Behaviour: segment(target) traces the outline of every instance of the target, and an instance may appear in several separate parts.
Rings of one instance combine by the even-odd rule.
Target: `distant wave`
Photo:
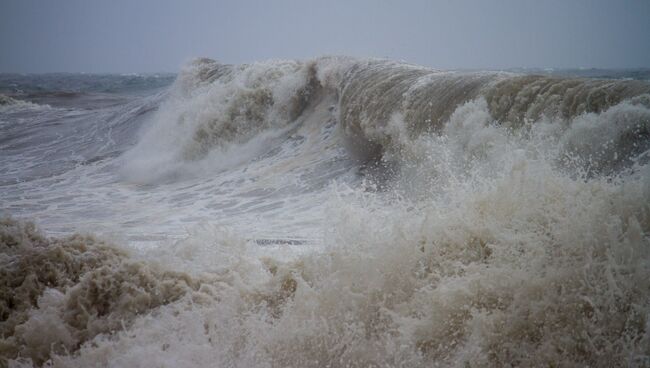
[[[5,112],[13,110],[26,109],[49,108],[49,105],[41,105],[31,102],[20,99],[16,99],[6,95],[0,94],[0,111]]]
[[[110,93],[131,92],[166,87],[174,81],[176,75],[171,73],[118,75],[110,74],[64,73],[24,74],[0,73],[0,93],[8,93],[25,95],[56,92],[61,93],[75,92]]]

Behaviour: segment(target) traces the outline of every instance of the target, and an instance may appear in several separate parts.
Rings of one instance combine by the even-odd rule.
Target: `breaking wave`
[[[448,72],[381,60],[328,57],[305,62],[273,61],[236,66],[200,58],[184,68],[134,148],[118,158],[122,180],[165,187],[163,183],[188,181],[187,187],[203,185],[200,198],[218,196],[223,187],[210,187],[212,178],[223,174],[263,204],[297,218],[304,214],[288,203],[316,209],[320,204],[303,198],[323,198],[324,214],[319,224],[321,243],[263,242],[247,236],[260,224],[259,210],[246,231],[208,223],[192,226],[184,237],[148,247],[114,246],[93,236],[44,237],[30,224],[9,219],[0,222],[2,316],[0,352],[14,366],[50,364],[56,367],[115,366],[331,367],[648,366],[650,355],[650,82],[538,76],[499,72]],[[289,195],[272,185],[290,183]],[[354,180],[340,173],[353,165]],[[164,213],[154,212],[149,215],[164,222]]]
[[[16,99],[9,96],[3,95],[5,94],[0,94],[0,112],[7,112],[25,109],[50,108],[48,105],[41,105],[27,101]]]
[[[600,154],[607,156],[616,151],[619,156],[608,163],[596,162],[597,169],[609,173],[648,149],[650,94],[650,84],[644,81],[630,80],[601,80],[519,75],[501,72],[446,72],[381,60],[360,61],[348,58],[330,57],[308,62],[274,61],[239,66],[225,65],[209,59],[197,59],[182,71],[172,89],[171,96],[158,115],[157,122],[127,159],[126,173],[163,172],[188,170],[188,162],[200,161],[212,155],[211,166],[217,161],[224,161],[223,153],[235,148],[236,163],[243,163],[272,148],[274,138],[282,137],[304,121],[306,109],[329,97],[336,111],[343,142],[352,156],[364,163],[381,160],[386,154],[409,148],[414,140],[424,134],[439,134],[459,107],[467,103],[483,104],[491,122],[510,129],[529,129],[535,123],[546,121],[564,125],[566,148],[589,159]],[[588,137],[576,143],[570,135],[581,129]],[[249,142],[253,147],[247,156],[237,149]],[[595,147],[608,152],[586,152]],[[599,137],[613,142],[595,142]],[[161,179],[159,175],[154,175],[153,181]]]

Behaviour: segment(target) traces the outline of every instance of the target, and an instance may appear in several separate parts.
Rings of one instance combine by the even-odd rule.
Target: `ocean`
[[[503,71],[441,70],[382,59],[323,57],[305,61],[273,60],[235,66],[204,58],[191,61],[176,74],[97,75],[93,74],[0,75],[0,366],[21,367],[575,367],[650,366],[650,70],[516,69]]]

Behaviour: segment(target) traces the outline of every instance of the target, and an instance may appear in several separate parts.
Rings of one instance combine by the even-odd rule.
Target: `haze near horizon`
[[[194,57],[211,57],[227,63],[241,63],[267,59],[303,59],[326,55],[342,55],[389,58],[439,68],[497,69],[519,67],[594,68],[627,68],[650,67],[650,49],[646,46],[650,31],[650,2],[644,1],[475,1],[343,1],[321,2],[285,0],[272,2],[248,1],[95,1],[68,0],[59,2],[3,0],[0,4],[0,72],[176,72],[183,63]]]

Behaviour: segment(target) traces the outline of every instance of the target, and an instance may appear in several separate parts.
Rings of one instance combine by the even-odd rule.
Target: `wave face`
[[[198,58],[182,69],[171,88],[126,95],[122,92],[56,97],[48,108],[9,101],[10,109],[0,111],[2,163],[0,194],[10,217],[0,221],[0,363],[15,366],[85,367],[90,366],[357,367],[648,366],[650,356],[650,82],[615,73],[608,79],[502,72],[442,71],[384,60],[327,57],[306,61],[265,61],[242,66]],[[45,234],[23,218],[37,222]],[[73,235],[77,230],[96,235]]]
[[[599,114],[617,105],[628,105],[636,127],[619,128],[632,130],[627,132],[620,132],[618,137],[611,137],[620,145],[616,148],[627,151],[632,147],[636,148],[627,157],[643,152],[648,149],[648,116],[643,116],[650,104],[650,86],[647,82],[631,80],[598,80],[536,76],[525,76],[502,73],[477,72],[473,73],[439,72],[424,68],[381,61],[373,61],[356,65],[349,70],[343,83],[340,102],[341,114],[340,121],[346,135],[354,141],[356,147],[361,147],[360,155],[365,159],[381,157],[384,151],[399,148],[401,138],[409,142],[423,134],[439,133],[444,130],[450,118],[460,106],[472,101],[485,101],[490,120],[501,126],[513,129],[527,128],[535,122],[546,120],[561,121],[569,127],[576,118],[590,113]],[[608,124],[618,126],[627,124],[621,121],[615,121]],[[622,135],[626,135],[626,142],[619,142]]]

